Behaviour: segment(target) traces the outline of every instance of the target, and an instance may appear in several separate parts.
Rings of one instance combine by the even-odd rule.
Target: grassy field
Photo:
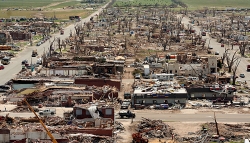
[[[53,6],[49,7],[49,9],[62,8],[64,7],[71,6],[81,5],[82,4],[78,1],[71,1],[67,2],[61,3],[60,4]]]
[[[248,8],[250,5],[250,0],[180,0],[189,6],[187,7],[190,9],[200,9],[204,7],[206,7],[211,8],[209,7],[222,8],[230,7],[237,8]]]
[[[200,8],[209,7],[207,8],[213,7],[221,9],[223,9],[227,7],[242,8],[246,8],[250,6],[250,0],[180,0],[184,3],[188,5],[188,9],[191,10],[202,9]],[[121,7],[128,6],[140,6],[138,5],[144,6],[149,5],[153,6],[157,4],[158,5],[168,5],[172,4],[172,1],[170,0],[116,0],[116,3],[115,1],[114,6],[123,6]]]
[[[32,17],[37,13],[41,11],[0,11],[0,18],[10,18],[10,16],[24,16],[28,18]]]
[[[142,5],[140,6],[151,5],[157,5],[155,4],[160,5],[170,5],[172,3],[171,0],[116,0],[116,3],[115,1],[114,6],[127,6],[125,5],[130,6],[137,6]]]
[[[70,15],[71,16],[74,15],[78,15],[82,17],[83,18],[90,14],[91,13],[93,12],[89,10],[65,10],[63,11],[54,11],[56,12],[52,11],[5,11],[0,13],[0,17],[3,18],[10,18],[10,16],[23,16],[29,18],[33,17],[38,14],[42,16],[45,16],[49,18],[54,16],[55,13],[55,16],[59,19],[68,19]]]
[[[24,8],[39,7],[46,6],[52,3],[67,1],[65,0],[1,0],[0,3],[0,9],[5,8]]]

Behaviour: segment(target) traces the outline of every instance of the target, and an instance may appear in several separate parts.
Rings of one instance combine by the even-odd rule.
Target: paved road
[[[31,58],[32,50],[37,49],[39,55],[42,55],[44,51],[47,52],[50,44],[48,39],[46,42],[39,46],[33,46],[26,48],[20,52],[19,53],[16,57],[12,59],[10,64],[5,66],[5,68],[4,70],[0,70],[0,85],[2,85],[9,81],[10,79],[14,78],[16,74],[20,71],[22,67],[21,62],[22,61],[26,59],[31,63],[31,59],[32,59],[32,63],[35,63],[37,60],[37,58]],[[52,35],[51,42],[55,36],[55,38],[59,38],[60,36],[61,40],[62,40],[66,38],[70,35],[70,31],[71,29],[73,33],[75,31],[74,28],[74,24],[72,24],[70,25],[64,29],[64,35],[60,35],[59,33],[55,34]],[[95,12],[86,18],[82,20],[79,24],[81,23],[88,22],[90,19],[90,17],[94,16],[97,14],[99,14],[106,5],[105,4],[102,8],[98,9],[99,10]]]
[[[214,120],[214,113],[212,112],[190,114],[172,113],[159,113],[150,111],[150,113],[144,112],[136,111],[136,118],[132,121],[138,121],[143,117],[156,120],[160,120],[158,119],[168,122],[195,122],[200,123],[209,122],[213,122]],[[216,117],[218,122],[226,122],[237,123],[245,123],[250,122],[248,114],[230,114],[216,113]],[[17,113],[4,112],[0,112],[0,116],[1,115],[5,116],[7,113],[12,117],[26,117],[26,118],[30,117],[34,117],[34,114],[32,113]],[[64,117],[63,116],[63,112],[73,110],[70,108],[56,108],[56,116]],[[118,115],[117,118],[116,120],[124,122],[130,122],[131,120],[132,119],[119,119]]]
[[[212,112],[208,112],[204,113],[189,114],[169,113],[164,114],[160,113],[149,113],[151,114],[145,113],[136,113],[136,119],[140,119],[143,117],[157,120],[160,119],[164,121],[173,122],[213,122],[214,120],[214,113]],[[218,122],[250,122],[248,114],[228,114],[216,113],[216,117]]]
[[[231,45],[228,47],[228,45],[225,46],[225,47],[221,47],[221,44],[216,41],[216,39],[211,38],[209,35],[208,33],[206,36],[203,36],[203,39],[207,39],[206,42],[207,47],[210,42],[210,46],[213,47],[213,51],[218,51],[219,53],[218,57],[222,57],[223,53],[224,53],[225,49],[226,48],[229,48],[230,57],[232,57],[232,56],[237,49],[239,49],[239,46],[234,46],[234,48],[235,49],[231,50]],[[250,64],[249,61],[248,63],[249,58],[245,58],[243,56],[237,70],[237,74],[241,74],[242,72],[247,77],[243,78],[236,79],[239,80],[244,81],[248,81],[248,85],[250,85],[250,72],[247,72],[246,69],[247,65]],[[193,29],[197,31],[196,32],[198,35],[201,31],[201,27],[195,26],[194,25],[194,24],[189,23],[190,19],[186,17],[185,16],[182,20],[182,24],[183,22],[185,26],[189,25],[192,26]],[[238,57],[241,57],[239,56],[241,55],[237,54]]]

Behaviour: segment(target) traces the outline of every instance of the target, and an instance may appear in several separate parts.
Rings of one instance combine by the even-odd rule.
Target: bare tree
[[[52,52],[53,44],[55,40],[55,39],[50,43],[49,52],[49,56],[51,56]]]
[[[118,31],[119,35],[121,31],[121,22],[122,21],[118,20]]]
[[[245,53],[246,47],[248,44],[248,42],[242,42],[239,47],[240,52],[241,56],[245,56]]]
[[[58,47],[60,51],[60,54],[62,54],[61,41],[61,39],[59,38],[57,38]]]
[[[74,27],[75,29],[76,35],[79,36],[80,32],[80,26],[79,25],[75,25]]]
[[[169,36],[164,36],[166,37],[162,39],[162,42],[163,50],[166,51],[166,48],[169,43]]]
[[[231,59],[229,54],[227,55],[226,56],[227,63],[228,67],[228,72],[231,73],[232,72],[232,68],[234,64],[234,63],[240,58],[236,57],[236,52],[237,54],[238,50],[236,50],[233,55]]]
[[[88,31],[92,30],[91,29],[91,24],[92,23],[88,22],[86,24]]]
[[[241,59],[238,58],[235,62],[235,63],[232,69],[233,75],[233,80],[232,85],[235,85],[236,79],[236,72],[240,63]]]
[[[226,49],[225,47],[225,53],[224,51],[223,55],[221,59],[222,59],[222,64],[224,64],[224,62],[228,54],[229,49]]]
[[[81,44],[85,43],[84,42],[85,30],[83,25],[80,30],[81,30],[79,34],[79,39]]]

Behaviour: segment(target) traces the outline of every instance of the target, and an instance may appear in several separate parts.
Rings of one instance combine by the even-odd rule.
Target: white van
[[[41,65],[42,63],[42,58],[38,58],[40,59],[37,59],[37,64]]]
[[[183,76],[176,76],[177,81],[178,80],[180,80],[187,79]]]
[[[188,77],[187,80],[194,81],[198,81],[200,79],[197,77]]]

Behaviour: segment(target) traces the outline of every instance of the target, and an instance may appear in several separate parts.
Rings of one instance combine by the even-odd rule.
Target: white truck
[[[56,109],[44,109],[46,110],[39,111],[39,115],[52,115],[56,114]]]

